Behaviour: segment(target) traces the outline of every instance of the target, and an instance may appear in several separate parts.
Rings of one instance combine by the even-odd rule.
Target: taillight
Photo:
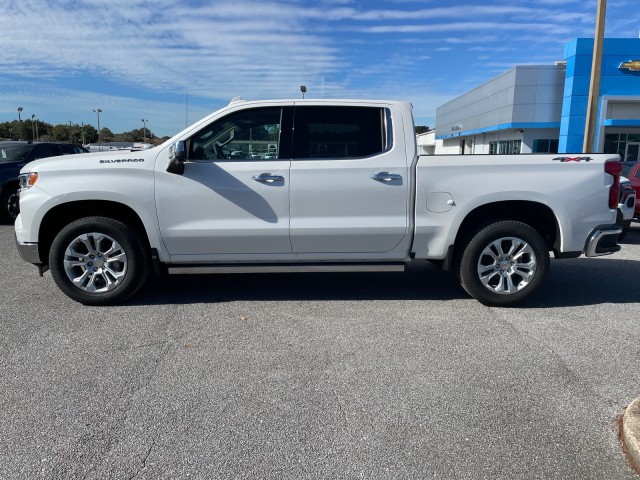
[[[614,181],[610,188],[609,201],[609,209],[616,209],[618,205],[620,192],[620,177],[622,166],[619,161],[606,161],[604,167],[606,173],[611,175],[614,177]]]

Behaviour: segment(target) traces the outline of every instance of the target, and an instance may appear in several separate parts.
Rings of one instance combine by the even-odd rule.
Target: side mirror
[[[185,141],[178,141],[170,146],[170,150],[169,155],[170,155],[170,160],[186,161],[186,145]]]
[[[169,147],[169,156],[170,162],[167,168],[167,172],[176,174],[181,175],[184,173],[184,163],[186,160],[186,145],[185,141],[178,141]]]

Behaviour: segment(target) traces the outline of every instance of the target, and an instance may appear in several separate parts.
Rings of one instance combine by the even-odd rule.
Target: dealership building
[[[517,66],[493,79],[439,107],[436,112],[436,154],[576,153],[582,152],[592,65],[593,39],[579,38],[566,45],[564,59],[553,65]],[[604,40],[594,152],[619,153],[624,159],[640,159],[640,39],[609,39]]]

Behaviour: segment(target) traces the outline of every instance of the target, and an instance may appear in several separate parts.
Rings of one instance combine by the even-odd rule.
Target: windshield
[[[0,162],[18,162],[24,160],[34,146],[25,144],[7,144],[1,145],[0,143]]]

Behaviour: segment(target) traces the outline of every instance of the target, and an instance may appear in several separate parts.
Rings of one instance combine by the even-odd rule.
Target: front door
[[[161,233],[167,250],[176,261],[196,261],[223,260],[225,255],[233,255],[235,260],[240,255],[255,255],[266,262],[268,255],[291,254],[289,235],[289,180],[290,157],[289,151],[281,158],[279,149],[282,118],[286,110],[291,116],[291,109],[270,107],[238,111],[215,121],[187,140],[188,156],[182,175],[159,171],[156,176],[156,202]]]

